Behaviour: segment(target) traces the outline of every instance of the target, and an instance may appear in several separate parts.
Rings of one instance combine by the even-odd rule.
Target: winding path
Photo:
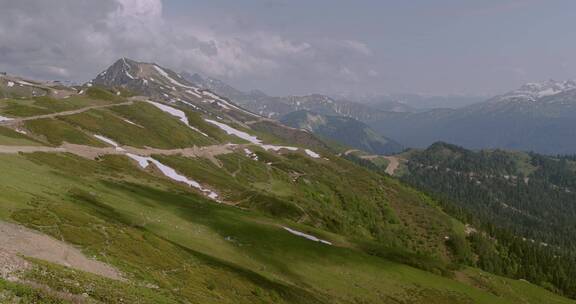
[[[385,170],[385,172],[389,175],[393,176],[400,165],[401,158],[397,156],[393,156],[373,155],[361,155],[360,158],[368,160],[372,160],[378,158],[383,158],[389,161],[389,162]],[[360,152],[360,150],[356,149],[351,149],[344,152],[344,155],[348,155],[351,153],[356,152]]]
[[[103,105],[98,105],[85,107],[73,110],[47,114],[27,117],[23,117],[13,118],[6,120],[0,121],[0,125],[13,125],[18,124],[25,121],[48,118],[52,118],[62,116],[66,116],[73,115],[85,112],[90,110],[104,108],[108,108],[113,107],[133,104],[133,101],[128,101],[126,102]]]
[[[194,146],[189,148],[177,149],[138,148],[129,146],[122,146],[117,148],[113,147],[97,147],[65,143],[58,147],[36,146],[14,146],[0,145],[0,154],[34,153],[35,152],[62,153],[71,153],[86,158],[94,159],[99,156],[106,155],[122,155],[129,153],[144,156],[149,156],[154,154],[163,155],[181,155],[187,157],[200,157],[211,158],[218,155],[227,154],[233,151],[233,146],[227,144],[198,147]]]
[[[394,175],[396,171],[399,167],[400,163],[400,161],[399,157],[393,156],[382,156],[389,161],[389,163],[385,171],[388,174],[392,176]]]

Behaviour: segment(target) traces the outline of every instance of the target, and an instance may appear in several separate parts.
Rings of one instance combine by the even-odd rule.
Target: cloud
[[[336,46],[342,47],[343,48],[348,49],[362,55],[369,56],[373,54],[371,49],[364,43],[354,40],[335,40],[331,42]]]
[[[269,79],[274,75],[278,82],[301,78],[302,74],[318,82],[335,80],[340,81],[358,81],[370,70],[365,67],[364,57],[372,56],[370,48],[362,42],[351,40],[323,39],[308,41],[288,38],[274,32],[194,23],[190,21],[172,20],[163,15],[163,4],[161,0],[18,0],[0,0],[0,69],[30,77],[45,79],[63,79],[84,81],[92,77],[119,57],[127,57],[145,61],[152,61],[175,69],[202,73],[227,79]]]

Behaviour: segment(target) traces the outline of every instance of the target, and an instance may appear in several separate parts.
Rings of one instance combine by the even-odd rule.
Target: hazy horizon
[[[372,95],[409,93],[439,96],[449,95],[490,96],[506,92],[525,83],[550,79],[563,80],[576,78],[576,42],[569,38],[576,15],[576,3],[565,1],[488,1],[465,3],[456,0],[399,2],[395,1],[319,1],[249,0],[241,1],[221,0],[211,1],[155,0],[62,0],[50,1],[28,0],[18,1],[0,0],[0,70],[33,78],[87,81],[120,57],[156,62],[178,71],[196,72],[220,79],[242,90],[258,89],[273,95],[299,95],[312,93]]]

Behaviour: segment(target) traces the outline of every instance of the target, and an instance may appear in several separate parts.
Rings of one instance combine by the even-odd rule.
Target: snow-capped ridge
[[[537,82],[527,83],[523,85],[518,89],[496,97],[493,101],[536,101],[542,98],[555,95],[576,89],[576,82],[573,80],[561,81],[550,80],[543,82]]]

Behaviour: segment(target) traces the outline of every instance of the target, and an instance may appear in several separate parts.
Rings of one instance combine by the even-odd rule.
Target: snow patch
[[[230,103],[220,97],[221,96],[216,95],[209,91],[202,91],[202,94],[211,98],[217,101],[217,105],[225,109],[228,109],[233,108],[253,116],[259,116],[255,114],[238,107],[233,104]]]
[[[256,161],[258,161],[259,160],[257,155],[253,152],[250,150],[246,148],[245,147],[244,151],[247,157],[248,157]]]
[[[0,122],[6,121],[10,121],[14,119],[11,118],[5,117],[4,116],[0,116]]]
[[[187,90],[184,92],[186,92],[199,98],[202,98],[202,96],[196,92],[192,90]]]
[[[125,151],[124,149],[120,147],[118,143],[117,143],[113,140],[104,136],[100,135],[92,135],[96,138],[102,141],[115,147],[117,151]]]
[[[143,128],[142,127],[142,126],[131,121],[127,119],[122,118],[123,121],[127,123],[135,126]]]
[[[126,156],[138,162],[139,166],[144,169],[148,167],[149,165],[149,159],[152,159],[149,157],[144,157],[137,155],[129,153],[127,153]]]
[[[153,65],[153,66],[157,72],[165,78],[170,82],[175,85],[185,88],[192,89],[196,89],[196,88],[189,86],[187,86],[181,83],[170,77],[170,75],[165,71],[161,68],[156,65]]]
[[[231,127],[223,123],[208,119],[205,119],[206,122],[213,124],[217,126],[229,135],[233,135],[240,138],[245,140],[251,143],[259,146],[268,151],[271,150],[277,152],[280,150],[285,149],[291,151],[298,151],[300,148],[289,146],[282,146],[266,144],[263,144],[262,141],[255,136],[249,134]],[[320,158],[320,155],[310,150],[306,149],[306,154],[313,158]]]
[[[233,135],[256,145],[260,145],[263,143],[257,137],[231,127],[223,123],[208,119],[205,119],[206,122],[213,124],[217,126],[229,135]]]
[[[309,156],[313,158],[320,158],[320,155],[317,153],[311,150],[307,149],[305,149],[305,153]]]
[[[268,145],[261,145],[263,146],[260,146],[266,150],[272,150],[276,152],[282,149],[284,149],[292,151],[296,151],[299,149],[296,147],[286,146]]]
[[[231,109],[229,108],[231,107],[229,107],[225,104],[218,101],[215,101],[217,105],[227,110]]]
[[[165,176],[175,181],[187,184],[189,186],[197,189],[204,193],[208,197],[214,200],[217,200],[218,194],[210,190],[203,187],[197,182],[186,177],[178,173],[172,168],[163,164],[156,160],[151,157],[145,157],[129,153],[126,154],[126,155],[137,162],[144,169],[148,167],[150,163],[154,164],[161,172]]]
[[[179,99],[178,101],[179,101],[197,110],[199,110],[199,108],[195,105],[189,102]]]
[[[544,97],[556,95],[567,91],[576,89],[576,82],[572,81],[556,82],[558,81],[550,80],[549,81],[538,83],[528,83],[524,85],[518,89],[503,95],[499,96],[495,101],[503,101],[510,100],[523,101],[521,100],[532,102]]]
[[[35,85],[29,82],[28,82],[21,80],[20,81],[16,81],[21,85],[31,86],[35,86]]]
[[[151,101],[146,101],[149,103],[155,106],[161,110],[177,118],[193,130],[201,134],[206,137],[210,137],[209,136],[195,127],[191,126],[187,117],[185,113],[182,111],[173,107],[168,106],[163,104]]]
[[[332,243],[328,241],[320,239],[314,236],[301,232],[292,229],[284,226],[282,228],[295,235],[306,238],[306,239],[318,242],[329,245],[332,245]]]
[[[8,87],[12,87],[16,84],[14,82],[10,81],[8,81],[7,85]]]
[[[136,78],[134,77],[128,72],[131,70],[131,66],[127,63],[125,58],[122,58],[124,66],[127,69],[123,70],[125,71],[125,75],[131,79],[133,80]]]

